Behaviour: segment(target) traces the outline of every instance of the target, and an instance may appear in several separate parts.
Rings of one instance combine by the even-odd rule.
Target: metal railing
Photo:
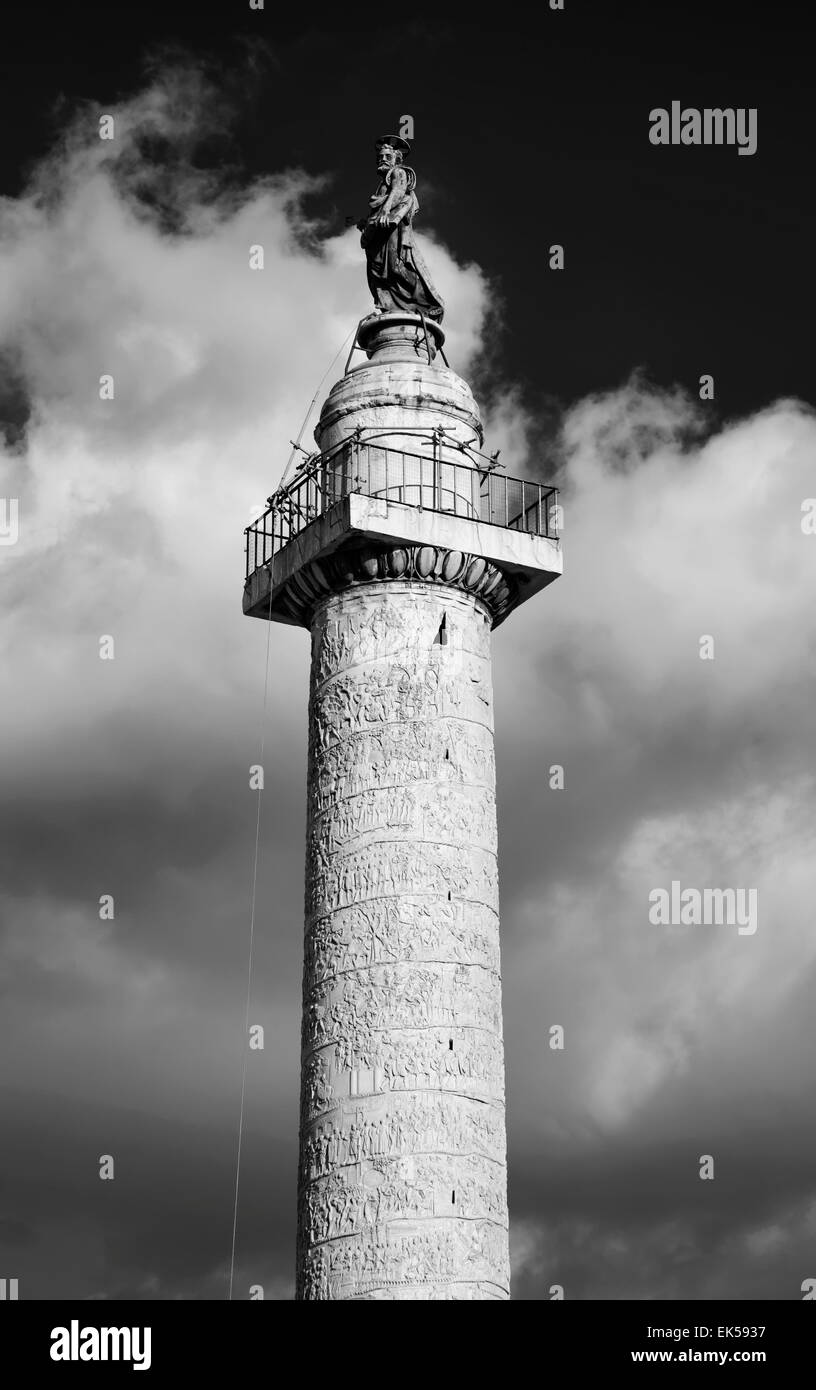
[[[437,431],[423,437],[432,454],[419,454],[352,436],[327,454],[313,455],[291,482],[274,494],[266,511],[246,531],[246,573],[248,577],[344,496],[354,493],[381,498],[437,512],[449,513],[480,522],[551,538],[557,537],[557,488],[515,478],[495,471],[495,462],[481,467],[463,447],[442,439]],[[458,446],[465,456],[465,462],[451,461],[449,454]]]

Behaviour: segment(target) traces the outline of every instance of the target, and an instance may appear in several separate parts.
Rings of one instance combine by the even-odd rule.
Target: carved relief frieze
[[[344,970],[356,970],[379,963],[432,961],[469,963],[498,973],[499,949],[496,908],[487,904],[406,895],[377,899],[323,915],[310,923],[305,942],[306,962],[305,979],[317,983]]]
[[[495,789],[488,623],[482,602],[437,577],[425,585],[377,585],[373,575],[317,602],[314,613],[309,766],[299,1189],[299,1298],[399,1298],[418,1288],[422,1298],[506,1297],[508,1288],[503,1056],[499,962]]]

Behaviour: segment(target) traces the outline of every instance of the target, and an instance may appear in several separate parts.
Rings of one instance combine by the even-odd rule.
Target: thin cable
[[[303,434],[323,384],[347,345],[352,334],[356,335],[359,323],[346,337],[322,377],[311,400],[305,417],[296,439],[293,443],[294,446],[278,486],[282,486],[285,482],[295,456],[298,451]]]
[[[235,1184],[228,1302],[233,1300],[233,1289],[239,1188],[248,1054],[247,1042],[249,1027],[257,881],[263,784],[258,787],[258,798],[251,900],[247,987],[242,1071]],[[270,573],[270,588],[263,701],[261,727],[259,764],[263,778],[263,761],[265,742],[267,700],[268,696],[271,630],[272,589]]]
[[[262,792],[263,788],[259,787],[251,897],[249,944],[244,1038],[235,1183],[228,1301],[232,1301],[233,1294],[238,1205],[248,1054],[248,1037],[251,1000],[251,990],[260,834]],[[312,398],[281,481],[284,481],[293,461],[313,408],[323,384],[352,336],[356,336],[358,324],[346,337],[322,377]],[[261,728],[259,764],[263,773],[271,639],[272,588],[270,574],[270,588],[263,701]]]

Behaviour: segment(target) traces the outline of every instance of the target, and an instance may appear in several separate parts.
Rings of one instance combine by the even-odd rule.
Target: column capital
[[[501,570],[480,555],[433,545],[413,545],[397,546],[381,543],[343,551],[307,563],[288,580],[278,601],[293,622],[308,626],[315,608],[323,597],[376,582],[397,581],[452,588],[474,596],[483,602],[492,623],[501,617],[514,600],[513,581],[505,577]]]

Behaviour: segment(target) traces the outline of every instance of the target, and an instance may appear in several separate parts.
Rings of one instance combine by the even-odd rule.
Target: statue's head
[[[400,136],[384,136],[377,139],[375,143],[378,156],[378,171],[383,172],[391,169],[402,162],[405,154],[410,152],[410,144]]]

